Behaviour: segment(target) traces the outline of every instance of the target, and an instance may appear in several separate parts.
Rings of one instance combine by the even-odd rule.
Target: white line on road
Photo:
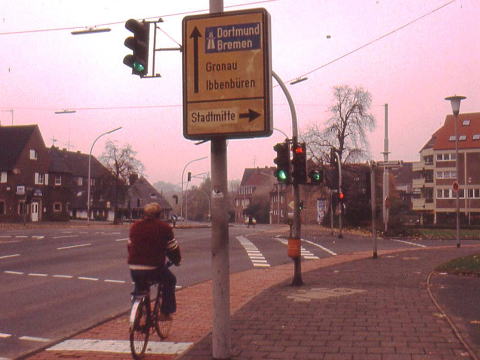
[[[71,275],[66,275],[58,274],[54,274],[56,275],[52,275],[52,277],[56,278],[60,278],[71,279],[74,277]]]
[[[23,337],[19,337],[19,340],[31,341],[38,342],[49,342],[50,340],[50,339],[38,337],[26,336],[21,336]]]
[[[61,247],[57,248],[57,250],[62,250],[76,248],[82,247],[91,246],[91,243],[86,243],[88,244],[81,244],[69,246]]]
[[[410,245],[426,248],[426,246],[425,245],[411,242],[408,241],[400,240],[393,239],[393,241],[394,241],[407,244]]]
[[[23,235],[16,235],[15,238],[26,238],[29,236]]]
[[[12,336],[11,334],[4,333],[0,333],[0,338],[8,338]]]
[[[121,353],[127,354],[130,353],[130,342],[127,340],[109,340],[87,339],[70,339],[56,345],[47,349],[49,351],[89,351],[98,352]],[[177,355],[182,353],[188,349],[193,343],[189,342],[165,342],[151,341],[148,343],[147,354],[170,355]]]
[[[39,236],[32,236],[33,239],[40,240],[44,238],[46,236],[42,236],[38,235]]]
[[[4,271],[4,273],[18,275],[24,275],[24,272],[12,271],[6,271],[8,270]]]
[[[302,241],[303,241],[310,244],[320,248],[321,249],[326,252],[334,256],[335,256],[338,254],[333,251],[318,244],[308,240],[302,239]]]
[[[120,238],[122,239],[118,239],[114,240],[117,242],[130,240],[128,239],[130,238]]]
[[[8,258],[17,257],[21,255],[19,254],[10,254],[12,255],[8,255],[0,256],[0,259],[4,259]]]
[[[121,283],[123,284],[127,282],[123,280],[115,280],[105,279],[104,282],[113,283]]]
[[[77,237],[80,235],[59,235],[61,236],[57,236],[53,237],[54,239],[69,238]]]
[[[39,273],[29,273],[28,276],[41,277],[47,277],[48,275],[49,274]]]
[[[77,279],[82,280],[96,281],[100,280],[98,278],[86,277],[77,277]]]

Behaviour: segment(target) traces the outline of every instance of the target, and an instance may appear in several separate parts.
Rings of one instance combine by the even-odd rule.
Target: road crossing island
[[[229,110],[219,110],[217,111],[199,112],[199,111],[191,113],[191,123],[211,123],[232,122],[237,122],[237,117],[236,113]]]
[[[233,89],[256,88],[256,80],[252,79],[245,80],[238,77],[234,79],[232,78],[223,81],[217,80],[206,80],[206,91],[222,90]]]

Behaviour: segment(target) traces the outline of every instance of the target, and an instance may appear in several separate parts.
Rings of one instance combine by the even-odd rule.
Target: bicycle
[[[149,283],[148,290],[140,293],[132,292],[133,300],[129,322],[130,323],[129,332],[130,345],[132,356],[135,360],[140,360],[144,356],[151,332],[153,333],[153,327],[161,339],[165,339],[169,334],[172,324],[172,319],[161,319],[160,316],[161,301],[162,287],[160,283],[156,282],[154,283]],[[157,286],[157,292],[154,304],[152,309],[150,295],[150,290],[152,286]],[[174,263],[168,262],[165,266],[170,267]]]

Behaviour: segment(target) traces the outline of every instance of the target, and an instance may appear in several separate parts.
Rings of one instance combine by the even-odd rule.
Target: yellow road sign
[[[183,98],[184,137],[191,139],[207,139],[217,136],[235,138],[268,136],[272,133],[271,104],[272,79],[271,68],[270,17],[266,9],[251,9],[249,10],[192,16],[184,17],[183,22]]]

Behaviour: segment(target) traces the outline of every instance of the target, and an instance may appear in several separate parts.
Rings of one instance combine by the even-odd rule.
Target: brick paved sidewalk
[[[370,252],[339,256],[302,263],[304,287],[294,288],[289,286],[292,277],[293,265],[289,264],[266,269],[255,269],[231,275],[232,335],[233,359],[376,359],[386,360],[405,359],[468,359],[468,355],[428,297],[425,287],[425,278],[434,266],[450,258],[473,252],[472,248],[450,249],[405,251],[392,253],[382,252],[379,259],[373,260]],[[196,344],[180,358],[184,360],[211,359],[211,339],[207,334],[211,331],[212,315],[211,282],[205,282],[182,290],[177,293],[178,311],[171,334],[167,340],[171,342],[191,342]],[[128,340],[128,316],[124,315],[73,337],[79,339]],[[46,350],[28,358],[38,360],[59,359],[131,359],[130,355],[111,352]],[[176,355],[159,355],[147,354],[146,360],[175,359]],[[150,341],[159,341],[155,334]]]

